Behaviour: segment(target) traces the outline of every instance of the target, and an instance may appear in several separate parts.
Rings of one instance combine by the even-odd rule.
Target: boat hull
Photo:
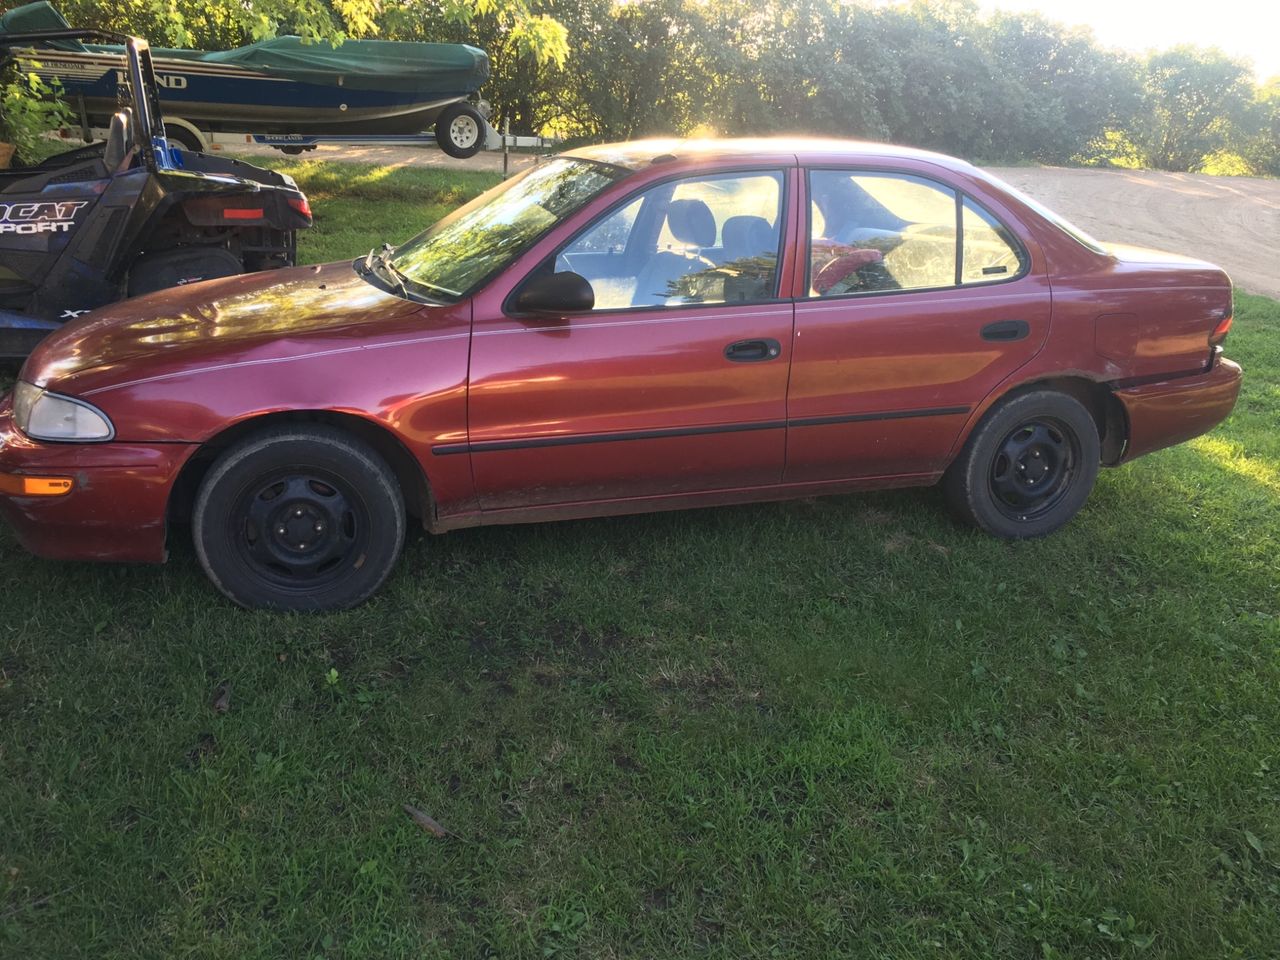
[[[427,129],[447,106],[465,99],[474,91],[469,89],[397,90],[344,85],[340,76],[330,85],[271,76],[236,66],[159,56],[153,59],[165,116],[184,119],[207,131],[265,134],[409,134]],[[119,104],[117,88],[123,79],[119,56],[107,53],[42,50],[23,54],[25,65],[47,80],[57,80],[75,111],[82,105],[90,125],[103,126]]]

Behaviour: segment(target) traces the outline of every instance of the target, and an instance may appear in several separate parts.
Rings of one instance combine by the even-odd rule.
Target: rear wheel
[[[384,583],[398,557],[405,535],[405,507],[392,471],[371,447],[335,428],[320,426],[285,426],[262,431],[226,451],[212,466],[198,493],[192,523],[195,546],[203,568],[218,589],[244,607],[304,611],[349,609],[367,599]]]
[[[1096,424],[1087,409],[1073,397],[1054,391],[1043,390],[1024,393],[1001,403],[985,417],[943,479],[943,488],[950,507],[960,518],[996,536],[1011,539],[1043,536],[1063,526],[1078,512],[1091,492],[1099,470],[1100,446]]]
[[[130,269],[128,280],[128,294],[132,297],[176,286],[181,286],[205,280],[237,275],[244,272],[245,268],[241,260],[225,248],[189,246],[163,252],[147,254],[137,260]]]
[[[465,159],[474,156],[483,146],[485,122],[477,110],[465,103],[457,103],[447,108],[436,121],[435,130],[438,145],[448,154],[456,158]]]

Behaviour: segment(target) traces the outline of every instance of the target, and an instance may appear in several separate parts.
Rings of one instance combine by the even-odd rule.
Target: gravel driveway
[[[1226,269],[1240,289],[1280,299],[1280,180],[1156,172],[1036,167],[990,168],[997,175],[1049,206],[1102,240],[1157,248],[1214,262]],[[310,158],[502,171],[502,154],[494,151],[484,152],[469,160],[456,160],[432,147],[349,147],[323,146],[305,156]],[[513,173],[537,159],[528,154],[511,155]],[[272,153],[271,148],[248,148],[246,152]]]

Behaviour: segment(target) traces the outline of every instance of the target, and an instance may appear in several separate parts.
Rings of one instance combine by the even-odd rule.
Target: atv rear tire
[[[243,263],[229,251],[218,247],[185,247],[179,249],[146,255],[136,261],[129,274],[128,295],[132,297],[176,286],[186,285],[205,280],[237,275],[245,272]]]

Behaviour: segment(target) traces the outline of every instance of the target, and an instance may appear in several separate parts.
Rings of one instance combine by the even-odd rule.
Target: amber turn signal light
[[[1224,311],[1225,315],[1220,321],[1210,335],[1208,344],[1212,347],[1216,347],[1222,344],[1231,328],[1233,323],[1233,313],[1229,311]]]
[[[5,474],[0,474],[0,493],[16,496],[41,497],[54,497],[66,495],[74,488],[74,482],[71,478],[61,477],[47,477]]]

